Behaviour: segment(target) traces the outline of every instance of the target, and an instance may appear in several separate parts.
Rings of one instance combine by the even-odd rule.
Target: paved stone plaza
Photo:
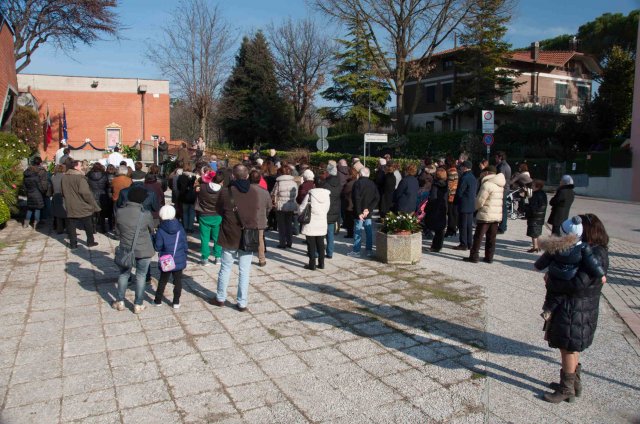
[[[387,266],[368,258],[354,259],[345,256],[348,246],[340,234],[336,254],[322,271],[303,270],[305,246],[299,236],[291,250],[275,249],[274,233],[269,233],[268,266],[252,268],[248,314],[233,309],[236,284],[230,285],[228,307],[209,306],[219,266],[201,267],[195,263],[200,256],[191,252],[181,309],[148,305],[143,313],[135,316],[129,308],[121,313],[111,309],[117,271],[111,258],[116,242],[99,235],[97,248],[67,251],[63,237],[24,230],[13,222],[0,233],[0,294],[0,391],[2,424],[71,422],[94,423],[295,423],[300,422],[449,423],[516,422],[624,423],[640,419],[640,349],[638,340],[604,298],[594,344],[581,358],[585,391],[576,403],[552,405],[540,400],[548,382],[559,379],[559,355],[542,340],[540,309],[545,291],[541,274],[531,270],[535,255],[526,254],[525,221],[510,221],[508,234],[500,237],[494,264],[461,262],[462,253],[444,248],[440,254],[424,254],[418,266]],[[640,245],[613,241],[611,271],[637,283],[640,266]],[[452,247],[458,240],[448,239],[444,246]]]

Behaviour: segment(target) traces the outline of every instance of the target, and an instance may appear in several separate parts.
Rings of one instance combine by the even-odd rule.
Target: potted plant
[[[389,212],[383,219],[381,228],[376,235],[376,246],[377,258],[384,263],[395,264],[414,264],[420,261],[422,250],[422,229],[417,217],[411,213],[402,213],[396,214]]]

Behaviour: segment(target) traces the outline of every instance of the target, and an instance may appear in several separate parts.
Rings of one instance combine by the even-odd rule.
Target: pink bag
[[[176,240],[175,242],[173,254],[167,254],[159,257],[159,262],[162,272],[169,272],[173,271],[176,267],[174,260],[174,256],[176,252],[179,236],[179,231],[176,235]]]

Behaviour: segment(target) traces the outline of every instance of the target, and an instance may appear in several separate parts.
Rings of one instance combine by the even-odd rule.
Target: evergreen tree
[[[275,74],[274,60],[263,33],[259,30],[252,39],[244,37],[230,77],[224,86],[221,104],[221,116],[220,125],[227,137],[234,147],[243,148],[253,145],[262,145],[268,143],[286,142],[290,138],[291,130],[291,116],[286,104],[278,92],[278,85]]]
[[[633,102],[633,98],[635,63],[630,53],[623,48],[614,45],[607,57],[607,63],[603,69],[602,80],[598,93],[593,102],[593,107],[601,137],[606,138],[613,136],[628,134],[630,130]]]
[[[341,48],[335,56],[337,65],[333,72],[333,85],[325,90],[320,94],[326,99],[338,103],[336,107],[325,108],[325,112],[333,121],[343,119],[349,122],[351,130],[357,130],[359,126],[368,123],[369,111],[369,104],[371,104],[371,125],[375,126],[389,118],[384,112],[385,105],[390,99],[390,88],[376,70],[372,53],[374,46],[370,44],[370,37],[364,26],[363,22],[356,20],[350,26],[349,39],[337,41]]]
[[[480,125],[479,113],[482,108],[492,108],[496,99],[509,93],[519,86],[514,77],[518,76],[518,72],[508,68],[508,59],[511,45],[503,40],[507,30],[506,25],[511,18],[504,10],[505,0],[478,0],[471,18],[467,21],[465,31],[460,36],[460,42],[464,48],[459,55],[456,64],[456,70],[459,75],[464,75],[455,81],[453,94],[451,102],[460,110],[471,110],[477,118],[478,125]]]

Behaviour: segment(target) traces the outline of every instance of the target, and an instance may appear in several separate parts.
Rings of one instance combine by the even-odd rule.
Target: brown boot
[[[574,386],[575,394],[576,397],[580,397],[582,392],[581,373],[581,363],[578,363],[577,367],[576,368],[576,377]],[[560,388],[560,384],[555,382],[553,382],[549,384],[550,388],[555,391],[559,389]],[[561,376],[562,374],[562,369],[561,371]]]
[[[574,387],[576,378],[576,373],[570,373],[572,374],[561,372],[561,380],[558,388],[555,392],[551,394],[547,393],[544,394],[544,400],[551,403],[558,403],[563,401],[572,402],[575,400],[575,391]]]

